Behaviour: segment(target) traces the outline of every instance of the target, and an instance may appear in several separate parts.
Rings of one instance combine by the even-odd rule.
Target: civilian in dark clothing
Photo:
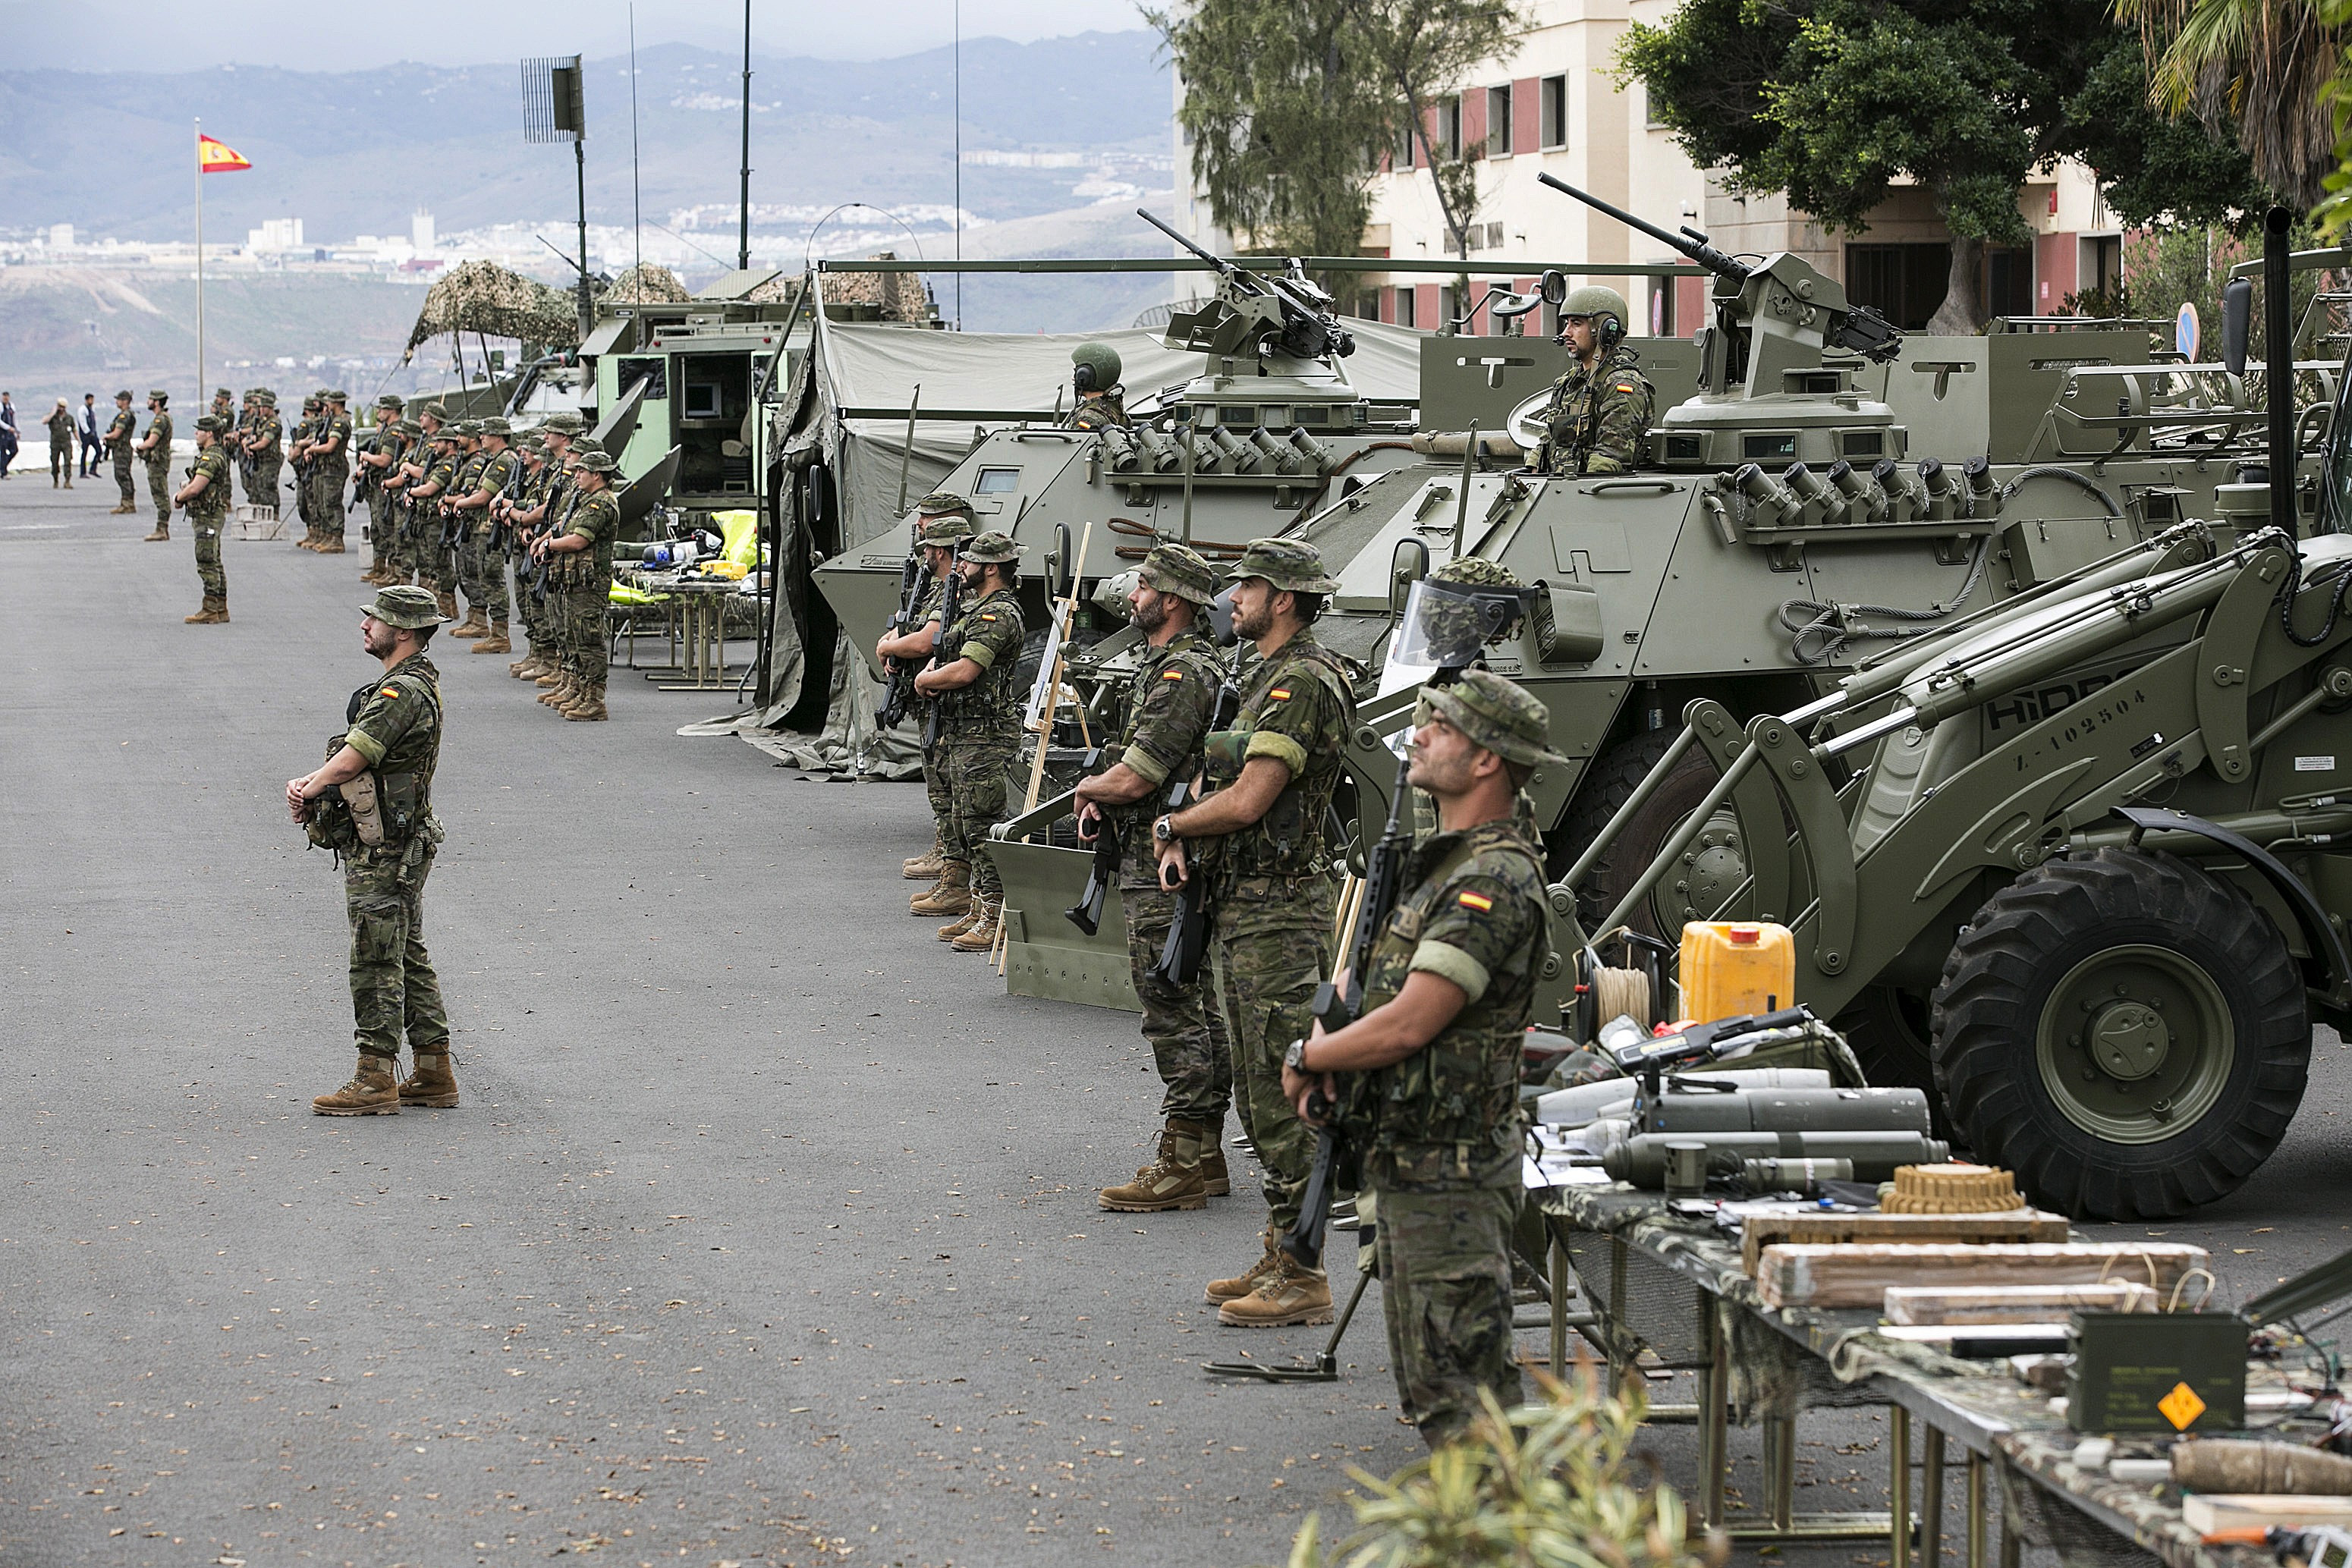
[[[84,404],[77,418],[77,432],[79,440],[80,476],[85,478],[97,476],[99,455],[101,445],[101,432],[94,393],[86,392]]]
[[[16,413],[10,393],[0,391],[0,479],[10,477],[9,469],[18,454],[21,445]]]

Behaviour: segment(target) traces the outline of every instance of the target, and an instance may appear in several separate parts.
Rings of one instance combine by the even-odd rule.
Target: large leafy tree
[[[2335,166],[2336,130],[2330,110],[2348,36],[2343,0],[2116,0],[2116,16],[2137,28],[2148,73],[2151,101],[2168,116],[2194,118],[2214,134],[2242,148],[2263,183],[2305,208],[2321,201],[2325,178]]]
[[[1192,168],[1219,224],[1255,246],[1293,254],[1354,255],[1370,211],[1367,178],[1379,159],[1412,138],[1433,170],[1444,222],[1458,252],[1466,254],[1467,226],[1476,205],[1473,149],[1434,145],[1427,129],[1437,101],[1473,65],[1501,51],[1510,22],[1508,0],[1198,0],[1186,6],[1145,14],[1162,37],[1186,90],[1179,119],[1192,141]]]
[[[1985,319],[1979,286],[1985,245],[2026,242],[2031,233],[2018,208],[2018,190],[2033,169],[2062,154],[2083,157],[2098,170],[2112,203],[2126,219],[2201,218],[2231,210],[2252,185],[2243,160],[2192,124],[2184,131],[2151,109],[2134,72],[2138,41],[2107,21],[2105,0],[1689,0],[1664,25],[1631,28],[1620,54],[1623,73],[1645,81],[1653,110],[1702,167],[1716,169],[1733,192],[1780,192],[1832,231],[1859,232],[1901,179],[1927,189],[1953,239],[1949,284],[1930,331],[1972,332]]]

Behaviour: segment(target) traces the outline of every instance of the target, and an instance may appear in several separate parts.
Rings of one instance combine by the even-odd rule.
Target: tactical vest
[[[304,828],[310,842],[347,856],[363,850],[399,852],[431,819],[431,783],[436,768],[443,713],[436,670],[420,654],[356,688],[346,705],[345,729],[328,739],[325,754],[330,760],[344,747],[348,731],[373,697],[387,685],[399,684],[424,695],[430,716],[399,738],[378,763],[352,786],[324,793],[313,802]],[[373,808],[380,825],[380,843],[366,844],[353,808],[353,794],[373,798]]]
[[[1328,753],[1308,755],[1304,774],[1295,774],[1260,821],[1215,841],[1204,859],[1226,877],[1301,877],[1327,873],[1330,864],[1324,823],[1339,778],[1341,764],[1336,745]],[[1247,677],[1234,729],[1211,734],[1204,744],[1205,781],[1212,790],[1232,786],[1244,768],[1248,741],[1268,706],[1298,684],[1311,682],[1326,691],[1338,702],[1343,739],[1353,716],[1352,674],[1338,654],[1302,630]]]
[[[944,727],[961,739],[1005,739],[1017,736],[1024,695],[1015,684],[1020,650],[1017,643],[1010,654],[992,663],[975,682],[950,695],[943,712]],[[963,607],[953,627],[943,630],[937,657],[942,668],[961,657],[961,650],[980,625],[982,614],[1009,615],[1025,629],[1015,592],[1008,587]]]

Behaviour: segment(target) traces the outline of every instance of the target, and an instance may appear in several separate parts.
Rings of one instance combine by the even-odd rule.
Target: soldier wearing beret
[[[147,404],[151,416],[148,433],[136,443],[135,449],[145,465],[151,498],[157,518],[155,528],[145,538],[146,542],[168,541],[173,489],[170,471],[173,425],[168,411],[168,392],[161,389],[150,389]]]
[[[132,411],[132,395],[127,388],[115,394],[115,413],[104,436],[104,448],[111,459],[121,498],[110,515],[132,515],[137,511],[136,495],[132,477],[133,441],[136,429],[136,417]]]
[[[1204,772],[1210,793],[1153,822],[1163,885],[1172,887],[1197,874],[1209,878],[1227,1028],[1244,1127],[1265,1169],[1269,1217],[1261,1259],[1237,1276],[1210,1281],[1205,1292],[1225,1324],[1255,1327],[1328,1322],[1333,1312],[1327,1277],[1277,1247],[1278,1238],[1296,1222],[1311,1160],[1310,1137],[1281,1088],[1281,1053],[1290,1040],[1306,1032],[1313,993],[1328,969],[1335,890],[1324,823],[1342,768],[1341,751],[1353,719],[1353,669],[1316,639],[1311,624],[1336,587],[1314,546],[1294,538],[1253,540],[1230,571],[1234,632],[1255,643],[1260,660],[1244,686],[1234,727],[1208,737]]]
[[[1003,902],[1002,884],[991,846],[990,831],[1007,815],[1008,777],[1018,758],[1023,694],[1013,679],[1026,631],[1015,590],[1018,558],[1024,549],[999,531],[977,534],[964,549],[960,562],[961,613],[941,631],[931,664],[916,677],[916,693],[940,704],[937,767],[944,766],[952,804],[941,885],[969,887],[971,902],[963,919],[941,929],[941,936],[959,951],[985,952],[994,944]]]
[[[232,502],[230,465],[223,441],[229,426],[219,415],[206,414],[195,422],[196,455],[185,483],[173,495],[173,503],[186,508],[194,538],[195,559],[204,595],[200,610],[184,619],[189,624],[227,623],[226,575],[221,554],[221,538]]]
[[[313,843],[334,851],[342,866],[351,933],[350,974],[359,1063],[350,1082],[313,1101],[314,1112],[328,1115],[397,1114],[404,1106],[453,1107],[458,1103],[446,1010],[422,933],[422,894],[444,831],[432,810],[432,790],[444,723],[438,673],[426,653],[432,634],[443,620],[430,594],[418,587],[383,587],[362,611],[361,640],[382,670],[352,695],[342,732],[329,742],[326,764],[286,786],[290,812]],[[404,1031],[415,1058],[408,1081],[396,1080]]]
[[[1075,793],[1082,844],[1108,827],[1118,833],[1121,862],[1119,887],[1134,984],[1142,1009],[1141,1026],[1163,1083],[1162,1130],[1156,1157],[1129,1182],[1099,1192],[1100,1207],[1127,1213],[1203,1207],[1209,1197],[1231,1192],[1223,1150],[1223,1123],[1233,1094],[1232,1066],[1223,1030],[1205,980],[1181,986],[1155,972],[1176,915],[1176,895],[1160,887],[1150,825],[1167,781],[1196,772],[1225,674],[1200,622],[1219,586],[1208,561],[1182,543],[1163,543],[1147,555],[1129,596],[1135,624],[1147,640],[1138,658],[1127,720],[1108,770],[1081,779]]]
[[[1549,938],[1542,846],[1516,806],[1535,767],[1566,760],[1549,748],[1549,717],[1542,703],[1504,677],[1473,668],[1453,685],[1430,688],[1416,712],[1409,780],[1436,800],[1439,831],[1410,852],[1399,905],[1361,958],[1364,1006],[1356,1022],[1328,1035],[1318,1026],[1286,1051],[1282,1088],[1305,1121],[1312,1088],[1341,1106],[1370,1192],[1392,1369],[1405,1412],[1433,1448],[1463,1433],[1480,1408],[1483,1389],[1507,1407],[1518,1402],[1521,1385],[1513,1358],[1510,1240],[1521,1195],[1520,1052]]]
[[[948,576],[953,569],[958,547],[974,529],[969,503],[959,496],[940,491],[921,498],[916,508],[916,546],[924,577],[908,627],[885,632],[877,643],[877,658],[919,668],[929,662],[938,643]],[[944,915],[959,918],[970,910],[969,888],[947,885],[945,852],[952,818],[952,800],[946,771],[927,754],[921,758],[927,794],[934,817],[934,843],[926,853],[902,862],[902,878],[930,881],[933,886],[910,897],[910,913],[919,916]],[[918,698],[910,716],[919,727],[927,725],[929,703]]]

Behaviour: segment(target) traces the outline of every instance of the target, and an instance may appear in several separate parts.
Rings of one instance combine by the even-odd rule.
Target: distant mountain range
[[[80,237],[182,237],[193,229],[192,121],[249,158],[251,171],[206,177],[206,232],[236,240],[268,218],[300,217],[313,244],[407,230],[413,210],[432,210],[441,231],[572,214],[575,185],[569,146],[525,143],[517,64],[452,68],[404,65],[342,74],[241,66],[164,75],[35,69],[0,72],[0,223],[27,227],[72,223]],[[873,62],[753,57],[752,200],[759,204],[949,204],[956,198],[957,80],[947,48]],[[1165,155],[1171,149],[1171,83],[1153,32],[1131,29],[1017,44],[986,37],[961,46],[961,121],[965,150],[1111,151]],[[734,204],[740,153],[740,57],[677,44],[642,50],[636,80],[638,194],[646,219],[664,223],[678,208]],[[586,62],[587,199],[592,222],[628,224],[632,214],[629,60],[625,56]],[[961,205],[986,219],[1018,218],[1086,204],[1071,192],[1088,168],[964,165]]]

